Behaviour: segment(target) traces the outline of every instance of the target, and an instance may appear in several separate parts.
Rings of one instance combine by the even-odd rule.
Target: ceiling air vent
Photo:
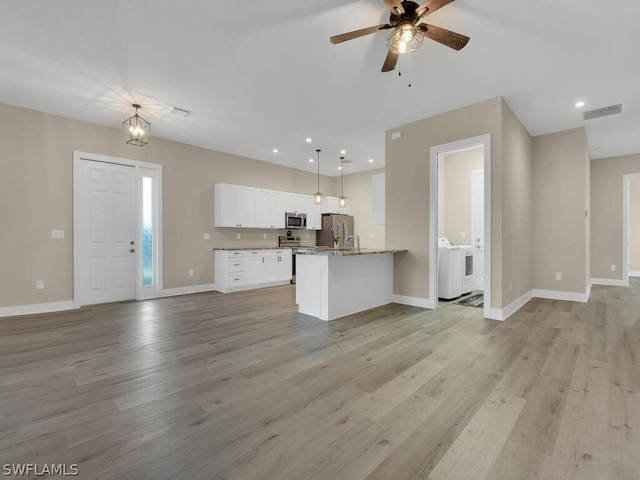
[[[584,120],[589,120],[602,117],[622,113],[622,104],[617,104],[589,111],[583,112],[583,116]]]
[[[172,116],[173,115],[181,117],[187,117],[191,112],[191,111],[177,107],[173,106],[173,110],[170,112]]]

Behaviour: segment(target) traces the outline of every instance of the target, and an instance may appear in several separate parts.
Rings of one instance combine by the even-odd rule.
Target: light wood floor
[[[296,313],[293,286],[230,294],[202,294],[149,301],[113,304],[56,314],[0,319],[0,463],[79,464],[80,479],[431,479],[583,480],[640,479],[640,279],[634,279],[631,287],[594,287],[588,304],[534,299],[505,322],[483,320],[481,309],[449,305],[434,312],[395,304],[328,323]]]

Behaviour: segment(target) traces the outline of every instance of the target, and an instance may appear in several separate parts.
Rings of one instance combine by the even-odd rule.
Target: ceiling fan
[[[429,0],[420,5],[412,1],[383,0],[391,12],[389,23],[370,27],[330,37],[331,44],[337,44],[384,30],[393,29],[386,40],[389,51],[382,67],[382,72],[394,71],[400,54],[411,52],[417,49],[422,43],[424,36],[456,50],[460,50],[466,45],[470,38],[466,36],[438,27],[424,23],[418,24],[422,19],[440,8],[452,2],[454,0]]]

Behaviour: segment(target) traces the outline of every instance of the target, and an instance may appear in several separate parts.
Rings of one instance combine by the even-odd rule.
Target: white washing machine
[[[451,244],[447,238],[443,237],[438,237],[438,297],[445,299],[452,299],[462,295],[462,285],[463,261],[462,250],[460,246]]]

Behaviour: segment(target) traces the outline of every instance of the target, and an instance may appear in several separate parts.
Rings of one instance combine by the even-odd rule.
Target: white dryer
[[[461,245],[462,257],[461,273],[462,279],[462,295],[469,293],[473,290],[474,286],[473,267],[473,247],[470,245]]]
[[[460,246],[452,245],[446,237],[438,237],[438,297],[445,299],[452,299],[462,295],[462,281],[463,263],[462,250]]]

